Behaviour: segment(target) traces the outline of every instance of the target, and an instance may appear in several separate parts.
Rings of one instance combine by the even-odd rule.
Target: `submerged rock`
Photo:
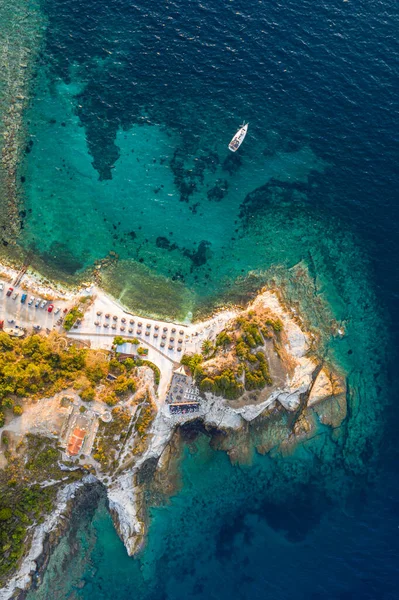
[[[228,184],[227,180],[218,179],[214,187],[211,188],[207,193],[208,200],[216,202],[220,202],[226,195],[228,191]]]
[[[208,241],[204,240],[200,242],[196,251],[184,250],[184,255],[189,258],[192,262],[192,267],[199,267],[204,265],[210,257],[210,253],[211,243]]]

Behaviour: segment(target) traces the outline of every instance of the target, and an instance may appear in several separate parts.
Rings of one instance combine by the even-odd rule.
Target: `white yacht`
[[[248,122],[247,124],[243,123],[243,124],[239,129],[232,139],[228,146],[229,148],[232,152],[236,152],[242,143],[247,133],[248,127]]]

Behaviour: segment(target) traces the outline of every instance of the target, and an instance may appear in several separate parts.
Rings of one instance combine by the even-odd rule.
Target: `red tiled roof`
[[[86,434],[86,430],[75,428],[69,440],[67,451],[71,456],[76,456],[79,452],[82,446],[84,438]]]

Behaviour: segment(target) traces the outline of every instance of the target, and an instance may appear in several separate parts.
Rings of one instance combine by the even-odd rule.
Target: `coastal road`
[[[158,397],[161,405],[164,400],[172,377],[173,371],[179,366],[179,357],[169,356],[162,353],[159,348],[154,346],[146,340],[140,340],[140,345],[148,349],[148,355],[143,358],[153,362],[160,370],[161,374],[160,383],[158,387]],[[82,340],[90,342],[90,347],[96,349],[111,350],[115,334],[73,330],[68,333],[68,338]],[[123,354],[137,356],[137,352],[133,349],[136,347],[129,343],[119,346],[119,351]]]

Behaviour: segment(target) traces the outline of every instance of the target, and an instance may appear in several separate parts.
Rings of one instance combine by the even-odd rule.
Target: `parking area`
[[[64,309],[68,307],[68,302],[64,300],[56,301],[47,300],[42,297],[34,295],[20,286],[12,286],[8,282],[0,281],[0,321],[3,321],[3,327],[13,327],[24,328],[28,330],[47,330],[58,329],[61,325],[60,319],[64,317]]]

